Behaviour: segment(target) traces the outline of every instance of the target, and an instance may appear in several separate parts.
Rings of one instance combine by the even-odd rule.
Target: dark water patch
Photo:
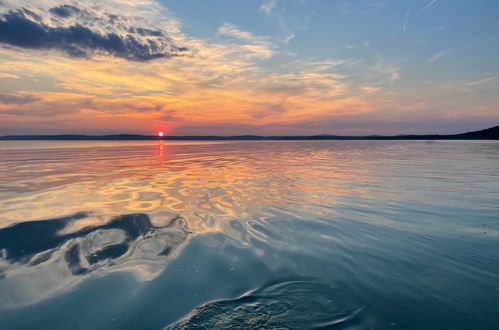
[[[183,319],[166,327],[165,330],[191,329],[319,329],[346,328],[360,322],[359,314],[363,308],[352,308],[350,302],[333,287],[323,284],[305,280],[292,280],[273,283],[262,288],[249,292],[238,298],[211,302],[198,307]]]
[[[69,270],[70,270],[72,275],[83,275],[87,273],[89,271],[88,268],[84,267],[81,266],[82,262],[79,253],[80,248],[79,244],[75,244],[64,254],[64,258],[68,265]]]
[[[12,262],[19,262],[24,263],[32,259],[33,256],[41,252],[48,251],[58,246],[65,241],[79,234],[67,235],[57,235],[57,233],[63,229],[71,222],[85,218],[89,216],[86,212],[82,212],[69,216],[51,220],[39,221],[32,221],[20,223],[0,230],[0,250],[4,250],[6,254],[4,258]],[[84,235],[82,232],[80,235]]]
[[[0,308],[14,308],[46,299],[68,290],[84,280],[84,275],[102,275],[112,272],[128,272],[134,274],[137,279],[148,280],[157,277],[168,263],[186,242],[190,234],[184,219],[180,217],[173,218],[164,226],[159,227],[152,224],[148,215],[139,213],[122,215],[111,219],[108,223],[96,226],[88,226],[72,232],[68,231],[75,222],[89,217],[89,213],[81,212],[70,216],[41,221],[22,222],[0,230],[0,292],[4,293],[0,299]]]

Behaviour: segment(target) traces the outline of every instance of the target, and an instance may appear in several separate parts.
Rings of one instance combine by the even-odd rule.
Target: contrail
[[[429,3],[416,14],[416,16],[418,16],[425,11],[434,5],[437,1],[438,0],[433,0]]]
[[[471,86],[483,84],[487,82],[492,81],[496,79],[496,77],[488,77],[490,78],[486,78],[478,81],[474,81],[467,84],[469,86]]]
[[[402,31],[403,32],[405,32],[407,27],[408,19],[410,13],[410,9],[408,9],[406,15],[403,28]]]
[[[451,50],[445,50],[436,54],[428,59],[427,62],[428,63],[430,64],[434,62],[438,59],[452,52]]]

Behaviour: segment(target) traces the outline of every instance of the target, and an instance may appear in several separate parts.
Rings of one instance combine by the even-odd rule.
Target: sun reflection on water
[[[30,149],[6,151],[6,157],[0,164],[6,174],[0,192],[2,199],[0,214],[3,220],[0,226],[4,227],[18,221],[54,218],[64,214],[70,214],[84,210],[111,216],[129,212],[146,212],[154,217],[154,213],[164,211],[179,213],[193,218],[202,231],[207,230],[207,219],[215,215],[218,220],[211,230],[221,230],[214,228],[232,219],[243,219],[257,210],[273,209],[277,208],[299,210],[316,214],[330,212],[336,198],[347,193],[342,186],[352,180],[357,180],[359,176],[370,177],[369,168],[347,169],[340,165],[331,169],[331,159],[340,159],[346,156],[340,149],[333,152],[321,148],[313,151],[298,148],[292,144],[282,144],[282,148],[264,151],[258,144],[252,144],[250,149],[241,149],[237,143],[217,144],[215,149],[212,144],[186,144],[182,145],[159,141],[156,145],[148,144],[138,146],[118,145],[113,147],[71,148],[46,150]],[[369,192],[369,186],[360,186],[356,188],[348,187],[348,194],[355,192],[361,195]],[[299,162],[305,158],[313,165],[304,170]],[[20,158],[24,158],[23,167],[10,168]],[[320,205],[328,204],[327,210]],[[315,177],[323,177],[318,182]]]

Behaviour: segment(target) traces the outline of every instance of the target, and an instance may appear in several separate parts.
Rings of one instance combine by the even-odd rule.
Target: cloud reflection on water
[[[190,234],[185,221],[180,217],[175,217],[162,227],[154,226],[146,214],[128,214],[113,218],[107,223],[96,226],[87,226],[75,230],[70,226],[78,221],[84,220],[90,215],[83,212],[66,217],[41,221],[23,222],[0,230],[0,290],[3,294],[0,298],[0,308],[16,308],[39,302],[70,290],[90,276],[101,276],[115,272],[127,272],[133,274],[138,281],[152,280],[160,274],[186,243]]]

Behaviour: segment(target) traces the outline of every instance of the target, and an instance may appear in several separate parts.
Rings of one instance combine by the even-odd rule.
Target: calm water
[[[499,142],[477,142],[441,141],[431,144],[420,141],[234,142],[213,143],[135,142],[0,142],[0,329],[307,329],[311,328],[368,329],[499,329]]]

